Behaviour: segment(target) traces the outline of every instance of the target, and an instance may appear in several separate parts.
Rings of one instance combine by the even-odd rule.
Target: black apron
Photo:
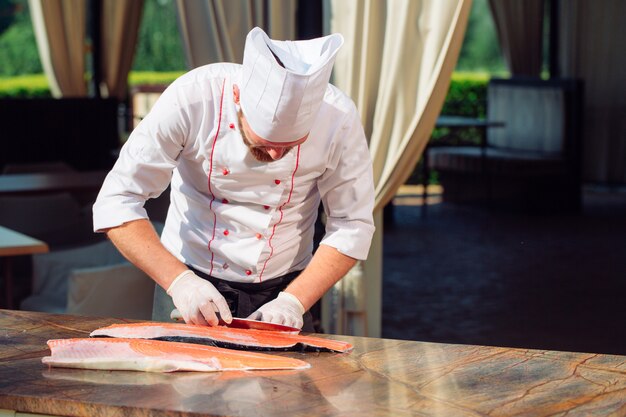
[[[198,276],[211,282],[225,298],[234,317],[246,318],[260,307],[278,296],[279,292],[283,291],[291,281],[299,275],[301,271],[296,271],[277,278],[258,283],[244,283],[227,281],[210,276],[193,268],[188,267]],[[171,322],[170,313],[175,307],[170,296],[157,284],[155,288],[152,319],[156,321]],[[308,311],[304,313],[302,332],[314,332],[312,314]]]

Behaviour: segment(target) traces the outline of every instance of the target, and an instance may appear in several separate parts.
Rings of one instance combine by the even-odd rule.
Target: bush
[[[487,73],[455,73],[453,75],[448,93],[442,110],[442,114],[482,118],[486,116],[486,88],[490,75]]]
[[[474,117],[485,117],[486,86],[490,76],[486,73],[454,73],[451,82],[449,91],[445,101],[442,113]],[[35,74],[10,77],[0,77],[0,96],[7,97],[27,97],[50,96],[49,84],[44,74]],[[184,73],[184,71],[160,72],[134,71],[129,74],[129,82],[130,86],[150,84],[169,84]]]
[[[26,75],[11,77],[0,77],[0,98],[28,98],[51,97],[51,94],[48,82],[44,74],[35,74],[31,75]]]
[[[151,84],[163,85],[167,85],[174,81],[177,78],[185,73],[185,71],[158,72],[140,71],[132,71],[129,76],[129,82],[130,86],[142,85]]]
[[[0,98],[26,98],[51,97],[51,93],[48,81],[44,74],[34,74],[11,77],[0,77]],[[183,71],[175,71],[171,72],[130,72],[129,81],[130,86],[150,84],[169,84],[185,72]]]
[[[491,75],[487,73],[454,73],[450,85],[441,113],[441,114],[477,118],[484,118],[486,115],[486,104],[487,84]],[[460,141],[479,144],[480,136],[481,132],[477,129],[471,129],[455,132]],[[436,142],[442,138],[447,138],[450,133],[450,129],[446,128],[436,128],[432,135],[432,140]]]

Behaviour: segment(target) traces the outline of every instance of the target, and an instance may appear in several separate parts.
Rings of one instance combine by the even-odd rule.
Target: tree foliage
[[[457,66],[457,70],[462,71],[476,71],[499,72],[505,71],[506,67],[503,60],[494,23],[489,9],[488,0],[474,0],[470,14],[468,25]]]
[[[177,71],[186,69],[182,42],[179,32],[174,0],[145,0],[142,20],[140,26],[137,46],[132,69],[136,71]]]
[[[2,34],[13,22],[15,18],[15,13],[18,6],[14,0],[0,0],[0,34]]]
[[[14,4],[12,18],[12,23],[0,36],[0,76],[11,76],[23,74],[33,74],[42,72],[42,68],[30,19],[30,15],[27,0],[13,0]]]
[[[138,42],[134,59],[133,70],[146,71],[180,71],[186,69],[182,43],[179,33],[176,17],[175,4],[174,0],[146,0],[139,30]],[[13,76],[17,75],[42,73],[43,71],[39,57],[28,5],[28,0],[0,0],[0,19],[6,3],[14,2],[16,6],[10,9],[11,23],[4,33],[0,33],[0,77]]]
[[[51,93],[48,81],[44,74],[30,74],[8,77],[0,77],[0,99],[5,98],[40,98],[51,97]]]

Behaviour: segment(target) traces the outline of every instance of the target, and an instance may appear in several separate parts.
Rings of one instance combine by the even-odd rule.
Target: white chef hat
[[[243,112],[250,127],[259,136],[271,142],[289,142],[298,140],[308,134],[311,129],[327,88],[336,54],[343,43],[343,37],[339,34],[303,41],[272,41],[262,29],[255,27],[247,36],[244,50],[242,80],[240,87],[240,101]],[[277,63],[278,58],[284,66]]]

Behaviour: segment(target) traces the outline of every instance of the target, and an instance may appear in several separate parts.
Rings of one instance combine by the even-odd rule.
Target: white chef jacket
[[[192,70],[172,83],[161,96],[150,112],[131,134],[111,172],[107,176],[93,208],[94,230],[100,231],[134,220],[148,218],[144,205],[146,199],[158,197],[171,181],[170,204],[161,240],[165,247],[182,262],[215,277],[235,282],[261,282],[304,268],[312,258],[314,226],[321,198],[326,214],[326,233],[321,243],[335,248],[345,255],[358,259],[366,259],[374,229],[372,214],[374,197],[371,161],[360,119],[352,101],[338,89],[329,85],[314,126],[305,142],[291,149],[282,159],[268,163],[258,161],[251,155],[240,134],[233,88],[240,78],[241,66],[237,64],[212,64]]]

